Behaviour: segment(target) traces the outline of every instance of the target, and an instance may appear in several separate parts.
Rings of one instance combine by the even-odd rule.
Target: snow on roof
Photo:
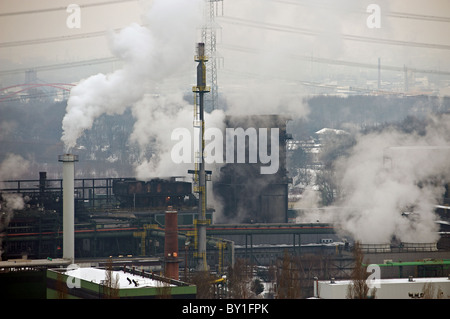
[[[123,271],[112,271],[112,279],[115,280],[118,278],[118,288],[121,289],[130,288],[153,287],[161,287],[167,285],[167,284],[160,281],[145,277],[131,274]],[[86,267],[88,268],[79,268],[67,271],[63,274],[98,284],[102,284],[106,277],[106,269],[92,268]],[[136,282],[137,286],[133,283]]]
[[[409,278],[403,278],[379,279],[380,283],[383,284],[402,284],[414,282],[417,283],[437,283],[450,282],[449,278],[447,277],[421,277],[417,278],[413,277],[411,282]],[[321,283],[333,285],[348,285],[354,281],[351,280],[335,280],[332,284],[330,280],[320,280],[319,282]]]
[[[324,128],[320,130],[315,133],[319,135],[323,134],[332,133],[339,135],[342,134],[349,134],[346,131],[342,130],[328,128]]]

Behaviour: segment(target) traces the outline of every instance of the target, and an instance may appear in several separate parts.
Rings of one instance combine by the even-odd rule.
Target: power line
[[[60,69],[70,68],[98,64],[109,63],[120,62],[119,58],[112,57],[103,58],[93,59],[81,61],[67,63],[63,63],[48,65],[34,67],[20,68],[8,70],[0,70],[0,76],[3,76],[15,74],[22,73],[32,69],[37,72],[42,71],[46,71]]]
[[[203,15],[203,24],[201,28],[202,40],[205,45],[205,55],[209,57],[209,62],[206,66],[206,70],[210,80],[211,91],[205,98],[205,110],[215,110],[218,106],[218,95],[217,66],[219,58],[216,51],[216,47],[217,39],[216,35],[219,28],[215,21],[215,17],[223,14],[223,0],[204,0]]]
[[[293,83],[307,87],[313,87],[323,89],[335,90],[340,88],[344,88],[350,92],[366,93],[367,94],[376,92],[382,94],[392,94],[392,95],[405,93],[404,92],[400,92],[381,90],[372,89],[368,88],[364,88],[352,86],[353,87],[343,87],[338,84],[325,83],[299,79],[289,79],[278,76],[276,77],[272,76],[268,77],[263,75],[249,72],[243,72],[240,70],[222,70],[223,73],[228,74],[234,76],[241,76],[241,78],[252,78],[260,80],[274,80],[286,82]]]
[[[33,45],[38,44],[55,42],[71,40],[75,40],[89,38],[94,37],[103,36],[107,33],[105,31],[101,31],[99,32],[95,32],[79,34],[74,35],[62,36],[46,38],[27,40],[16,41],[6,42],[0,43],[0,48],[19,46],[28,45]]]
[[[308,29],[276,24],[270,23],[266,23],[233,17],[221,17],[220,20],[226,23],[231,23],[261,29],[273,30],[274,31],[301,34],[309,36],[326,35],[326,32],[321,32]],[[338,36],[345,40],[381,44],[395,45],[425,48],[430,48],[444,50],[450,50],[450,45],[426,43],[408,41],[374,38],[365,36],[361,36],[345,34],[330,34],[330,36]]]
[[[293,59],[324,64],[339,65],[362,68],[371,69],[378,69],[378,64],[374,64],[358,62],[332,59],[316,57],[294,54],[285,54],[285,56]],[[220,48],[252,54],[258,54],[262,52],[261,50],[241,46],[233,45],[222,44]],[[429,69],[412,68],[408,68],[408,71],[419,73],[427,74],[446,75],[450,75],[450,71],[441,71]],[[404,66],[397,66],[381,65],[380,68],[382,70],[389,71],[404,72]]]
[[[450,17],[439,16],[431,15],[417,14],[401,12],[396,12],[387,12],[386,16],[395,18],[399,18],[415,20],[419,20],[439,22],[450,23]],[[292,5],[297,6],[304,6],[309,7],[313,6],[317,7],[324,8],[331,10],[335,10],[337,8],[323,3],[318,3],[314,1],[310,2],[301,1],[279,0],[269,0],[273,2]],[[356,13],[367,14],[367,11],[353,11]]]
[[[343,34],[343,39],[352,41],[365,42],[380,44],[396,45],[422,48],[430,48],[444,50],[450,50],[450,45],[438,44],[426,43],[407,41],[397,40],[385,39],[366,37],[364,36],[348,35]]]
[[[63,63],[31,67],[20,68],[8,70],[0,70],[0,76],[4,76],[23,73],[30,69],[32,69],[38,72],[48,71],[60,69],[73,68],[99,64],[121,62],[121,60],[115,57],[107,57],[105,58],[92,59],[67,63]],[[333,59],[316,57],[294,54],[286,54],[286,56],[293,59],[317,63],[336,65],[342,65],[346,66],[370,69],[377,69],[379,64],[374,64],[351,61]],[[220,47],[224,49],[253,54],[258,54],[262,53],[262,50],[235,45],[225,44],[221,44]],[[408,68],[409,71],[417,73],[427,74],[446,75],[444,76],[450,75],[450,71],[443,71],[428,69],[412,68]],[[404,66],[397,66],[381,65],[381,70],[403,72],[404,70]]]
[[[11,16],[23,15],[30,14],[44,13],[46,12],[61,11],[61,10],[65,11],[68,7],[55,7],[53,8],[39,9],[13,12],[1,13],[0,12],[0,17]],[[139,0],[116,0],[114,1],[108,1],[81,5],[78,7],[83,8],[99,6],[115,4],[117,4],[125,2],[135,2]]]
[[[96,32],[84,33],[80,34],[61,36],[46,38],[35,39],[16,41],[6,42],[0,43],[0,48],[5,47],[10,47],[28,45],[47,43],[63,41],[72,40],[76,40],[94,37],[98,37],[107,35],[108,31],[98,31]],[[112,32],[119,32],[124,28],[117,28],[112,30]],[[142,24],[139,26],[146,26],[146,24]]]
[[[391,17],[408,19],[423,20],[428,21],[441,22],[450,23],[450,17],[435,16],[427,15],[415,14],[399,12],[392,12],[387,14],[387,16]]]
[[[219,20],[227,23],[240,24],[240,25],[252,27],[260,29],[264,29],[283,32],[293,33],[306,35],[311,36],[319,35],[320,32],[310,30],[310,29],[301,28],[283,25],[264,22],[254,21],[246,19],[239,18],[235,17],[223,16]]]
[[[106,31],[101,31],[97,32],[93,32],[71,35],[46,38],[34,39],[17,41],[13,41],[0,43],[0,48],[39,44],[72,40],[76,40],[95,37],[104,36],[106,33]],[[31,10],[25,11],[4,13],[0,13],[0,17],[6,16],[10,16],[28,14],[32,14],[55,11],[66,10],[66,7],[58,7],[54,8]],[[80,5],[80,8],[108,5],[121,3],[126,2],[133,2],[139,0],[116,0],[114,1],[110,1]],[[120,28],[112,30],[115,32],[120,30]]]

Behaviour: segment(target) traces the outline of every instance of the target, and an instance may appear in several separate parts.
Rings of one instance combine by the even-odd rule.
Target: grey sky
[[[243,74],[277,74],[288,80],[292,78],[308,78],[314,71],[324,78],[334,73],[361,71],[354,68],[323,64],[315,66],[300,60],[305,57],[310,57],[373,64],[380,58],[383,65],[450,71],[447,65],[450,57],[450,2],[445,0],[415,0],[369,1],[343,0],[339,1],[323,0],[318,1],[296,0],[224,0],[224,14],[215,20],[219,25],[217,49],[224,62],[221,68],[222,85],[227,86],[226,79],[235,79]],[[18,68],[81,61],[112,56],[108,44],[107,36],[92,33],[122,28],[133,23],[141,23],[141,16],[151,1],[118,1],[98,0],[94,1],[80,0],[2,0],[0,4],[0,71]],[[67,27],[66,20],[70,14],[64,10],[71,2],[81,6],[81,29],[71,29]],[[366,21],[370,14],[365,11],[372,2],[381,8],[381,27],[377,29],[368,29]],[[75,35],[85,36],[78,39],[63,39]],[[33,42],[37,39],[51,39],[51,41]],[[8,81],[0,78],[0,83]],[[94,6],[105,2],[109,4]],[[169,20],[167,27],[172,27]]]

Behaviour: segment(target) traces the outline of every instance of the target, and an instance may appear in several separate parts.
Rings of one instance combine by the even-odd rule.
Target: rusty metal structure
[[[148,181],[140,181],[133,178],[122,178],[113,180],[112,185],[112,189],[113,193],[119,201],[121,207],[131,207],[138,208],[143,207],[164,208],[170,206],[174,207],[195,206],[197,202],[196,198],[192,193],[192,183],[182,181],[178,181],[174,178],[165,179],[155,178]]]
[[[179,280],[179,269],[178,246],[178,224],[177,211],[172,209],[172,207],[168,207],[168,209],[165,214],[165,235],[164,254],[165,276],[172,279]]]

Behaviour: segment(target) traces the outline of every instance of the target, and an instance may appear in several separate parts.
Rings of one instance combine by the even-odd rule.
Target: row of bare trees
[[[220,298],[243,299],[261,298],[265,297],[283,299],[294,299],[312,296],[313,279],[316,275],[323,278],[327,277],[331,270],[332,265],[329,257],[324,255],[310,255],[301,257],[293,255],[288,251],[285,251],[282,258],[280,258],[269,267],[257,267],[247,259],[237,259],[232,267],[227,268],[226,283],[219,283],[225,286],[226,295],[221,295]],[[216,281],[217,277],[207,272],[197,272],[192,275],[190,281],[197,286],[197,298],[217,298],[217,285]],[[262,296],[263,291],[270,296]]]
[[[226,278],[219,278],[215,275],[207,271],[193,272],[187,281],[197,286],[197,299],[212,299],[217,298],[244,299],[263,298],[262,292],[266,291],[270,298],[283,299],[297,299],[309,297],[313,295],[314,278],[331,278],[337,276],[339,270],[328,255],[308,255],[296,256],[291,254],[286,250],[282,258],[278,259],[274,264],[268,267],[256,267],[246,259],[237,259],[233,267],[228,267]],[[370,274],[367,270],[367,262],[358,242],[356,242],[353,251],[353,261],[350,276],[351,281],[347,288],[347,299],[371,299],[376,298],[377,289],[368,287],[367,280]],[[103,285],[103,298],[119,298],[118,279],[113,277],[112,263],[110,259],[106,266],[106,275]],[[443,298],[443,292],[435,289],[431,284],[424,286],[420,298],[424,299]],[[67,287],[63,284],[62,275],[58,282],[57,289],[59,298],[67,298]],[[159,298],[171,298],[169,287],[160,287]],[[264,288],[263,282],[267,285]]]
[[[254,277],[261,277],[269,288],[265,290],[272,298],[283,299],[297,299],[310,297],[313,295],[314,277],[323,278],[339,277],[351,280],[347,290],[346,299],[376,299],[377,289],[369,287],[367,280],[371,273],[367,271],[368,263],[358,242],[356,242],[353,251],[352,264],[348,266],[349,273],[335,265],[329,256],[323,255],[310,255],[294,256],[286,250],[282,258],[278,259],[275,264],[267,268],[265,272],[258,271],[247,259],[238,259],[233,267],[229,267],[227,274],[226,298],[241,299],[262,298],[262,283]],[[207,272],[197,273],[192,282],[197,285],[197,298],[216,298],[213,282],[215,277]],[[430,284],[424,286],[420,298],[427,299],[442,298],[443,293]]]

